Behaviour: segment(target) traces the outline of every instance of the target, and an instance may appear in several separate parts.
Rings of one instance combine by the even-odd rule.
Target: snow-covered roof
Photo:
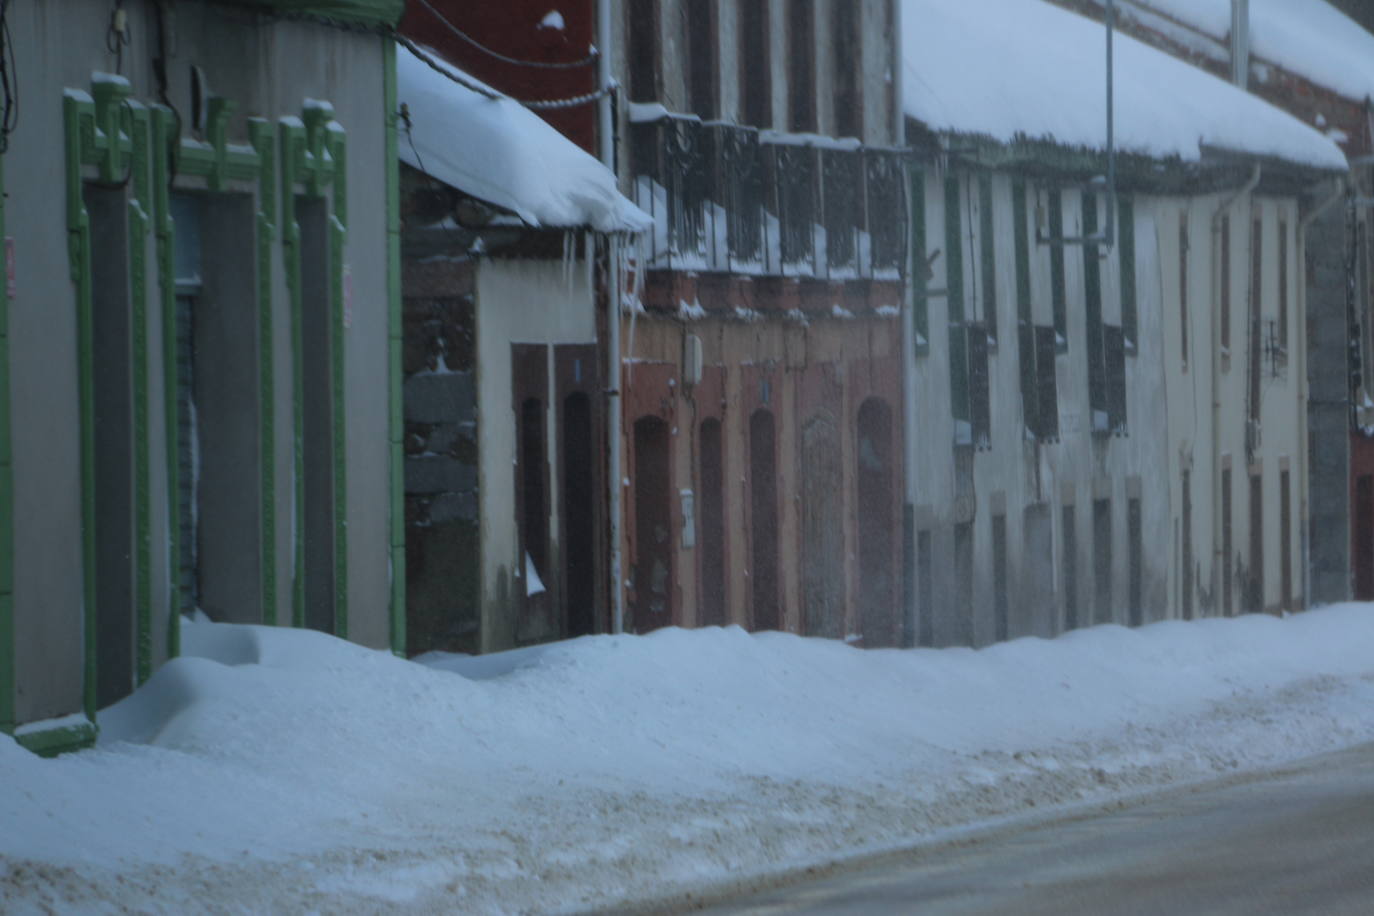
[[[1038,0],[903,0],[903,39],[905,112],[935,130],[987,136],[1002,143],[1020,139],[1049,140],[1071,148],[1106,149],[1104,25]],[[1348,166],[1343,153],[1331,140],[1274,106],[1172,56],[1118,32],[1114,42],[1115,100],[1115,137],[1118,150],[1158,158],[1200,159],[1204,147],[1275,158],[1319,169],[1344,171]]]
[[[1374,36],[1342,12],[1323,0],[1250,0],[1250,41],[1252,54],[1343,95],[1361,101],[1374,94]],[[1231,0],[1131,0],[1130,4],[1163,13],[1219,41],[1228,38],[1231,21]]]
[[[529,225],[541,227],[590,227],[600,231],[643,231],[653,220],[619,192],[613,172],[518,102],[492,90],[493,99],[443,76],[404,46],[397,47],[398,101],[409,108],[410,132],[399,139],[400,160],[461,191],[512,212]],[[430,57],[467,83],[481,85],[431,52]]]

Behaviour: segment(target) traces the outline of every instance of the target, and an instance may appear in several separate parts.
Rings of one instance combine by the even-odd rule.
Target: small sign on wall
[[[350,265],[345,264],[343,268],[343,329],[351,329],[353,316],[353,303],[351,269]]]

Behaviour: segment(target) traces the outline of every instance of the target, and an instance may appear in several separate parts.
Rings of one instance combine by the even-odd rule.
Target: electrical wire
[[[564,62],[547,62],[516,59],[496,51],[482,44],[458,28],[427,0],[416,0],[421,5],[451,33],[473,47],[499,61],[512,65],[540,69],[576,69],[588,66],[598,61],[599,53],[594,48],[591,54],[578,61]]]

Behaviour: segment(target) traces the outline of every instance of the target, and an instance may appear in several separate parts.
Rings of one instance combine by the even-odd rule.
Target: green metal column
[[[9,286],[7,273],[4,292],[0,294],[0,733],[11,734],[15,726],[15,650],[13,624],[13,491],[10,404],[10,373],[8,337]],[[3,155],[0,155],[0,240],[5,239],[6,225],[5,221]],[[2,256],[8,257],[7,247]]]
[[[390,467],[390,548],[391,556],[390,631],[392,652],[401,657],[406,653],[406,604],[403,417],[402,392],[403,366],[403,343],[399,201],[398,114],[395,42],[383,37],[383,57],[385,140],[384,166],[386,183],[387,235],[388,378],[389,389],[388,436]]]

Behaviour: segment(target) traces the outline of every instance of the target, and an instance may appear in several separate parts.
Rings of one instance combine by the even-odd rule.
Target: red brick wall
[[[595,40],[595,8],[593,0],[508,0],[475,3],[469,0],[427,0],[444,19],[482,45],[510,59],[548,63],[577,61],[586,58]],[[590,93],[596,89],[597,66],[594,62],[575,69],[551,69],[520,66],[504,62],[458,37],[424,6],[411,0],[400,27],[401,33],[438,51],[469,74],[522,101],[569,98]],[[545,120],[587,151],[596,154],[596,104],[590,103],[571,108],[540,111]],[[560,11],[566,26],[561,30],[540,27],[540,23],[552,9]]]

